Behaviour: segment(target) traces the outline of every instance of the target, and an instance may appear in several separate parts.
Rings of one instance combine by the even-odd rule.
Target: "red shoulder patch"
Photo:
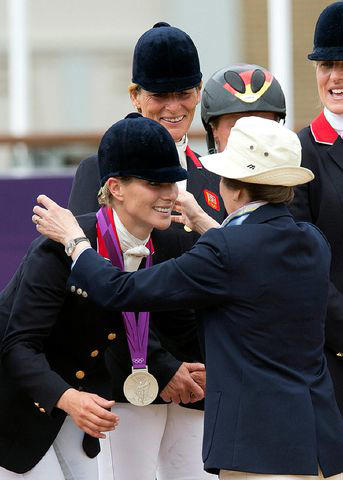
[[[220,202],[218,196],[214,193],[206,189],[205,191],[204,189],[204,195],[206,203],[212,208],[216,210],[216,211],[220,211]]]

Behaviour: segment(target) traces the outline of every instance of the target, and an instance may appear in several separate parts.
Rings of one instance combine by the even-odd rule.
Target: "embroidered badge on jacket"
[[[217,211],[220,211],[220,202],[218,196],[214,193],[206,189],[205,191],[204,189],[204,194],[206,202],[209,206]]]

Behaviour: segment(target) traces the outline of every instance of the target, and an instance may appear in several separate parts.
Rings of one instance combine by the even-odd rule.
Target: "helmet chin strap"
[[[210,125],[209,124],[206,128],[206,140],[208,151],[209,154],[213,154],[217,153],[217,149],[215,143],[213,134],[212,129]]]

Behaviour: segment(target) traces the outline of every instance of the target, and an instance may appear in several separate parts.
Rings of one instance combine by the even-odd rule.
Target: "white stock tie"
[[[136,271],[138,269],[142,259],[150,254],[149,249],[144,245],[149,241],[150,236],[143,240],[137,238],[130,233],[123,224],[115,210],[113,210],[114,221],[123,254],[124,264],[124,270],[128,272]]]
[[[130,272],[136,271],[138,268],[142,259],[142,258],[146,257],[150,254],[150,250],[146,247],[144,245],[140,245],[127,249],[123,255],[125,271]]]

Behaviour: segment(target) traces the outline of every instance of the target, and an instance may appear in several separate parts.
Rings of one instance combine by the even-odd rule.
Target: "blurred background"
[[[131,78],[131,63],[134,45],[140,35],[158,21],[165,21],[188,32],[199,50],[204,83],[214,71],[234,62],[256,63],[269,68],[279,80],[286,93],[287,107],[287,125],[297,131],[305,125],[321,110],[316,90],[314,69],[307,57],[312,48],[314,25],[320,13],[330,2],[318,0],[177,0],[168,1],[148,0],[58,0],[0,0],[0,217],[0,289],[7,283],[36,232],[31,222],[31,211],[37,194],[46,193],[66,206],[75,169],[81,160],[96,151],[100,137],[109,126],[132,110],[127,88]],[[199,112],[191,129],[190,142],[192,148],[200,153],[207,152]]]

